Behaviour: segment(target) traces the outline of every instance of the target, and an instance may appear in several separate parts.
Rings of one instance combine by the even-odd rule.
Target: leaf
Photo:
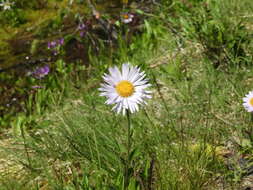
[[[129,158],[130,162],[131,161],[138,157],[141,153],[138,148],[133,149],[130,153]]]
[[[144,15],[142,14],[146,13],[142,10],[138,9],[134,10],[136,11],[136,13]]]

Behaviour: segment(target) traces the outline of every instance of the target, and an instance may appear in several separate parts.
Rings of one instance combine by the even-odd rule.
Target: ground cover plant
[[[1,162],[0,189],[75,189],[156,190],[235,189],[253,189],[252,176],[252,115],[251,111],[252,71],[252,12],[253,4],[250,0],[200,1],[162,0],[160,1],[146,1],[144,5],[137,1],[121,1],[120,16],[114,18],[97,11],[98,1],[86,1],[93,19],[98,20],[99,33],[93,33],[84,27],[93,25],[85,22],[77,25],[76,33],[51,39],[43,42],[52,57],[49,63],[35,65],[29,78],[18,80],[33,87],[34,93],[26,97],[23,108],[11,123],[6,119],[2,120],[12,127],[2,131],[0,156]],[[88,64],[80,64],[82,58],[71,64],[65,56],[69,51],[87,43],[94,44],[87,49]],[[117,68],[140,68],[131,77],[118,79]],[[107,91],[114,89],[122,99],[129,97],[128,101],[112,97],[116,95]],[[14,80],[5,72],[1,76],[5,81]],[[138,84],[130,80],[134,76],[139,77]],[[40,9],[32,3],[24,6]],[[138,92],[138,96],[130,101],[131,95]],[[110,86],[101,85],[106,82]],[[81,36],[84,41],[78,41]],[[145,98],[146,104],[141,103]],[[114,104],[116,111],[112,110]]]

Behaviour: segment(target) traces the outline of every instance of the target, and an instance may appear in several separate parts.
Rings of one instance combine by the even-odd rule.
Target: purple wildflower
[[[47,65],[40,67],[35,69],[35,70],[32,74],[35,78],[40,79],[46,76],[50,71],[50,67]]]
[[[48,49],[55,48],[56,46],[56,42],[54,41],[50,41],[52,42],[48,42]]]
[[[51,49],[52,47],[52,49],[56,47],[57,46],[57,42],[56,41],[55,41],[48,42],[48,46],[47,44],[48,49]]]
[[[80,30],[84,30],[86,27],[87,26],[83,23],[81,24],[79,24],[77,29]]]
[[[64,44],[64,38],[60,38],[58,41],[58,45],[60,45],[60,46]]]
[[[49,49],[51,49],[51,42],[48,42],[47,47]]]
[[[59,40],[55,41],[48,42],[47,46],[49,50],[50,49],[53,49],[57,47],[58,46],[62,46],[64,43],[64,38],[60,38]]]
[[[58,55],[60,52],[61,45],[62,47],[64,44],[64,38],[60,38],[60,39],[54,41],[48,42],[48,46],[47,44],[48,49],[51,49],[54,56],[55,54],[55,56]]]
[[[77,29],[79,32],[80,37],[83,37],[85,34],[87,28],[85,24],[84,23],[80,23],[77,28]]]
[[[85,33],[84,31],[80,31],[80,37],[82,37],[86,34]]]
[[[51,44],[51,48],[55,48],[57,45],[56,41],[52,41]]]

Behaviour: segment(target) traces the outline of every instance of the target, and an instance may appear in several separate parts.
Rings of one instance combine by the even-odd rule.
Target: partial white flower
[[[100,96],[105,96],[107,99],[106,104],[115,104],[113,108],[117,113],[122,112],[124,116],[127,109],[132,113],[133,113],[139,110],[139,104],[146,104],[145,98],[151,98],[151,92],[146,89],[151,86],[145,78],[145,73],[140,71],[140,69],[136,66],[132,66],[128,63],[122,65],[121,72],[117,66],[109,68],[109,74],[104,74],[103,78],[104,82],[99,89],[101,92]]]
[[[249,112],[253,112],[253,91],[251,91],[246,95],[247,96],[243,98],[243,105],[245,109]]]
[[[133,21],[134,15],[133,14],[125,13],[123,14],[122,15],[122,22],[126,24],[127,24]]]
[[[5,0],[3,0],[1,4],[0,2],[0,6],[3,7],[3,10],[10,10],[12,5],[14,4],[8,1],[10,0],[3,1]]]

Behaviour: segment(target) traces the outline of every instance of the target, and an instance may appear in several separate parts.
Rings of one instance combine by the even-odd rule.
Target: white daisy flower
[[[243,98],[243,105],[245,109],[249,112],[253,112],[253,91],[251,91],[246,95],[247,96]]]
[[[127,13],[123,13],[122,16],[122,22],[126,24],[127,24],[133,21],[134,15],[132,14]]]
[[[10,10],[12,5],[14,4],[8,1],[10,0],[5,0],[7,1],[2,1],[4,2],[0,3],[1,8],[2,6],[4,11],[6,10]]]
[[[103,78],[105,83],[101,84],[101,88],[98,89],[101,91],[101,96],[105,96],[107,99],[106,104],[115,104],[113,108],[117,113],[122,112],[124,116],[127,109],[132,113],[139,110],[138,104],[146,104],[144,99],[151,98],[151,92],[146,89],[151,86],[145,78],[145,73],[140,71],[140,69],[136,66],[132,66],[128,63],[122,64],[122,70],[120,71],[117,67],[113,67],[109,68],[109,74],[104,74]]]

